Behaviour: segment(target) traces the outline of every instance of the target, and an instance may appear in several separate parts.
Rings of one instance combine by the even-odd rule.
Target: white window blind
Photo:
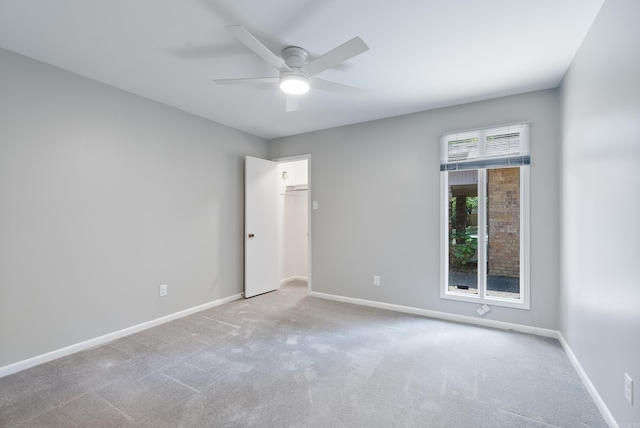
[[[529,143],[529,123],[518,123],[503,126],[472,131],[465,131],[443,134],[441,141],[441,171],[458,170],[521,165],[526,165],[530,164]]]

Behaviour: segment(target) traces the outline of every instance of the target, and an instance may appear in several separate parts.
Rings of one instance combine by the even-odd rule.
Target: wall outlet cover
[[[167,295],[167,285],[165,284],[159,286],[159,293],[160,297],[163,297]]]
[[[381,284],[381,280],[380,276],[376,275],[374,275],[374,277],[373,282],[375,286],[380,286]]]
[[[476,311],[478,314],[478,315],[483,316],[487,313],[491,311],[491,308],[486,304],[484,304],[477,308]]]

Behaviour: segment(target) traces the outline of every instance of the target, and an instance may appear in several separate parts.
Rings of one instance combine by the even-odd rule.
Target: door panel
[[[247,156],[245,163],[245,286],[244,296],[248,298],[277,289],[279,281],[277,255],[278,251],[277,232],[277,163],[262,159]]]

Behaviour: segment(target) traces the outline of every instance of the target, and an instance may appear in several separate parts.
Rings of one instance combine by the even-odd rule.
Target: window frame
[[[520,299],[501,298],[487,295],[486,284],[486,268],[481,269],[481,265],[486,265],[486,249],[484,245],[478,245],[478,295],[449,291],[449,186],[448,173],[456,169],[441,166],[440,179],[440,251],[441,257],[440,270],[440,297],[444,299],[506,307],[526,310],[530,310],[530,164],[503,165],[498,162],[494,165],[475,165],[467,170],[478,170],[478,206],[483,208],[478,210],[478,242],[484,242],[487,236],[486,223],[486,200],[487,170],[491,169],[509,167],[520,167],[520,264],[519,268],[520,278]],[[526,153],[528,162],[528,123],[524,135]],[[483,138],[485,134],[482,129],[477,131],[466,131],[465,134],[476,132]],[[442,150],[448,149],[443,141]],[[442,153],[443,159],[446,163],[446,154]],[[443,138],[452,134],[443,134]]]

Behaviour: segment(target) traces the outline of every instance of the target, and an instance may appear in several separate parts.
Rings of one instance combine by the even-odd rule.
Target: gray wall
[[[584,41],[561,85],[561,98],[563,157],[562,254],[561,331],[589,377],[615,418],[622,427],[631,422],[640,423],[640,290],[640,27],[640,3],[636,0],[607,0]],[[636,383],[634,407],[625,400],[623,393],[623,372],[629,373]]]
[[[440,299],[440,281],[439,135],[443,132],[508,123],[525,120],[531,121],[531,199],[532,269],[531,311],[496,307],[486,317],[491,319],[551,329],[558,329],[560,187],[559,182],[559,128],[557,91],[549,90],[458,106],[288,137],[270,141],[269,154],[272,158],[311,153],[311,198],[319,202],[319,209],[312,212],[312,285],[314,291],[476,317],[476,304]],[[373,274],[381,275],[382,287],[373,286]]]
[[[12,363],[243,291],[243,155],[267,157],[267,141],[0,49],[0,366]],[[158,285],[169,284],[168,297],[158,298]]]

